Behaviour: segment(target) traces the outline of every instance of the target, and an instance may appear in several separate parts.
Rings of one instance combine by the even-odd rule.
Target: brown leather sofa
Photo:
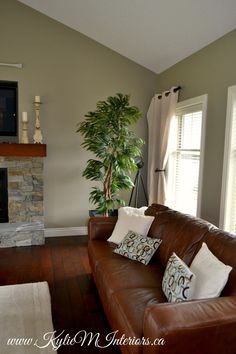
[[[126,338],[143,338],[153,341],[157,338],[164,338],[165,345],[124,345],[120,346],[122,353],[146,353],[181,354],[236,354],[236,238],[232,235],[222,231],[205,221],[181,213],[156,204],[147,209],[146,214],[156,216],[149,232],[149,237],[162,238],[162,243],[150,263],[146,266],[113,253],[113,246],[105,240],[110,236],[116,221],[115,217],[94,217],[89,220],[89,237],[88,252],[93,275],[104,309],[113,331],[118,331],[116,336],[121,337],[123,333]],[[207,244],[210,250],[224,263],[233,267],[226,285],[220,297],[212,299],[189,301],[178,303],[168,303],[162,291],[162,277],[169,257],[174,252],[189,265],[200,248],[203,241]]]

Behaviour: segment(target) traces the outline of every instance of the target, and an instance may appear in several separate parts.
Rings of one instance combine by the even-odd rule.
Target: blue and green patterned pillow
[[[121,243],[119,243],[117,247],[114,251],[114,253],[121,255],[130,259],[138,261],[146,265],[148,264],[156,250],[157,250],[162,241],[159,239],[143,236],[133,231],[129,231]]]
[[[193,299],[192,298],[194,287],[194,282],[195,276],[193,272],[189,268],[174,252],[169,259],[165,271],[162,282],[162,288],[165,295],[169,303],[170,302],[180,302]]]

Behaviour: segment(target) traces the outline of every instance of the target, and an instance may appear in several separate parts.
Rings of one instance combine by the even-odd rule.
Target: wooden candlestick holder
[[[40,125],[40,105],[43,103],[41,102],[34,102],[35,110],[35,114],[36,118],[35,123],[35,132],[33,138],[33,140],[35,144],[41,144],[43,143],[43,139],[41,130]]]

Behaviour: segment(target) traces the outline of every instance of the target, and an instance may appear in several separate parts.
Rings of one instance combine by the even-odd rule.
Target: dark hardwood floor
[[[4,285],[33,282],[42,281],[47,281],[49,285],[52,304],[52,313],[54,328],[59,335],[64,329],[64,335],[68,334],[72,339],[76,333],[82,330],[95,334],[100,333],[101,344],[103,342],[106,335],[111,332],[110,328],[103,311],[96,288],[92,279],[87,252],[87,238],[84,236],[68,237],[48,238],[44,246],[23,247],[0,249],[0,285]],[[101,349],[92,344],[88,346],[87,343],[82,346],[78,344],[61,346],[57,353],[62,354],[71,353],[119,353],[119,349],[111,345],[105,349]]]

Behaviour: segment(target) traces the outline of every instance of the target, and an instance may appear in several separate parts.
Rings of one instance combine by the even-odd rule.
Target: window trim
[[[230,163],[229,165],[230,157],[230,153],[232,137],[231,133],[232,125],[233,113],[232,115],[233,104],[235,100],[236,102],[236,85],[235,85],[228,87],[227,102],[226,115],[225,136],[224,149],[223,166],[222,181],[221,194],[220,211],[220,215],[219,226],[221,229],[225,229],[226,221],[226,206],[225,208],[228,186],[229,169]]]
[[[196,216],[199,217],[201,216],[202,191],[203,179],[203,172],[205,156],[205,138],[206,126],[207,106],[208,96],[209,95],[205,94],[193,98],[178,102],[176,107],[176,111],[180,109],[182,109],[200,104],[202,107],[202,115],[201,136],[200,153],[199,174],[198,196],[197,199],[197,207]]]

